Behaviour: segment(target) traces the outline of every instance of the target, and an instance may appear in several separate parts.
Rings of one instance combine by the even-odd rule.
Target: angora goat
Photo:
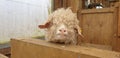
[[[68,44],[72,44],[76,45],[77,43],[77,39],[78,35],[81,35],[81,30],[79,26],[79,21],[78,21],[76,13],[73,13],[71,9],[70,8],[64,9],[65,8],[61,8],[57,10],[50,15],[49,16],[47,22],[43,25],[39,25],[39,28],[45,29],[46,27],[46,33],[45,38],[47,41],[54,42],[63,43]]]

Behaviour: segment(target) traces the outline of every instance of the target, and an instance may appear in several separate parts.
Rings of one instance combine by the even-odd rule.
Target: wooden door
[[[97,9],[83,10],[81,12],[80,18],[79,18],[81,25],[83,33],[83,35],[84,35],[86,39],[84,40],[86,43],[99,44],[104,45],[108,45],[112,46],[113,42],[112,44],[112,41],[115,40],[117,39],[114,39],[114,35],[118,34],[117,33],[117,28],[116,30],[117,26],[117,20],[116,22],[117,19],[113,16],[115,16],[114,12],[114,8],[107,8],[103,9]]]

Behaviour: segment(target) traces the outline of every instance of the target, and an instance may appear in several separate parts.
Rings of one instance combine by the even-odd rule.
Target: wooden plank
[[[118,47],[118,44],[120,41],[119,42],[117,41],[118,37],[118,19],[119,21],[118,16],[119,18],[118,14],[119,16],[118,12],[119,12],[117,7],[116,6],[113,14],[114,14],[114,20],[113,27],[114,25],[113,29],[114,27],[114,32],[113,36],[112,45],[114,51],[120,51],[120,50],[116,50],[116,48],[120,47],[119,45]]]
[[[106,45],[111,45],[113,38],[114,30],[113,26],[114,28],[114,24],[113,13],[98,13],[100,14],[96,13],[90,13],[92,14],[88,13],[90,14],[82,14],[82,21],[83,25],[82,23],[83,27],[82,25],[83,35],[85,36],[86,40],[85,41],[89,43],[99,44]]]
[[[68,4],[67,2],[68,7],[71,7],[72,11],[76,13],[77,13],[78,10],[82,8],[82,1],[80,0],[68,0]]]
[[[1,49],[0,48],[0,53],[6,55],[6,54],[10,54],[10,52],[11,48],[9,47]]]
[[[66,8],[68,7],[68,1],[70,0],[63,0],[63,7]]]
[[[116,8],[115,12],[116,14],[115,15],[115,19],[117,19],[117,22],[113,24],[116,26],[115,28],[117,29],[115,35],[114,33],[115,40],[112,41],[114,41],[113,44],[113,50],[118,51],[120,52],[120,44],[119,46],[120,42],[120,2],[117,2],[114,7]],[[116,24],[117,25],[115,25],[115,24]]]
[[[14,58],[118,58],[120,57],[120,53],[111,51],[103,50],[94,48],[90,48],[78,46],[68,45],[65,46],[61,44],[56,44],[47,42],[43,40],[35,39],[24,39],[24,38],[21,40],[20,41],[17,37],[17,39],[12,39],[11,42],[11,49],[12,47],[11,54],[12,54],[11,57]]]
[[[120,36],[120,5],[119,7],[120,3],[120,2],[118,3],[117,3],[116,7],[118,7],[118,36]]]
[[[120,38],[117,38],[115,44],[114,42],[113,50],[119,52],[120,52],[120,44],[119,46],[120,42]]]
[[[114,12],[114,8],[104,8],[102,9],[90,9],[82,10],[81,13],[83,14],[87,13],[85,14],[88,14],[91,13],[89,14],[94,13],[105,13],[110,12],[108,13],[113,12]]]
[[[66,8],[71,7],[71,9],[74,10],[72,11],[76,13],[79,9],[82,9],[82,0],[54,0],[54,10],[57,10],[55,9],[63,7]]]
[[[54,0],[54,10],[58,9],[59,8],[63,7],[63,0]]]
[[[105,50],[109,50],[112,51],[112,47],[107,45],[101,45],[95,44],[85,43],[81,43],[81,46],[86,47],[92,47]]]
[[[120,52],[120,44],[119,46],[120,42],[120,38],[119,37],[116,41],[116,45],[114,49],[119,52]]]

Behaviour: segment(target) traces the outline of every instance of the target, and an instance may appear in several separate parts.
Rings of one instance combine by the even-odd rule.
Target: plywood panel
[[[118,58],[120,57],[120,53],[110,51],[97,49],[95,48],[89,48],[78,46],[67,45],[65,46],[60,44],[50,43],[42,40],[36,39],[24,39],[24,38],[21,40],[17,40],[21,38],[16,38],[18,39],[12,39],[11,43],[12,51],[11,49],[12,54],[12,58]]]
[[[82,25],[83,35],[85,36],[86,40],[85,41],[89,43],[99,44],[106,45],[111,45],[112,44],[113,36],[115,32],[114,28],[114,24],[115,20],[114,22],[115,18],[114,20],[114,14],[112,8],[111,10],[107,9],[100,10],[92,9],[94,10],[84,11],[84,10],[80,13],[82,13],[82,23],[81,21]]]
[[[83,32],[87,32],[83,34],[85,34],[88,39],[89,37],[89,42],[99,44],[109,44],[110,45],[112,39],[113,31],[112,32],[113,28],[113,25],[112,27],[113,23],[113,18],[112,14],[91,14],[93,15],[89,14],[88,15],[84,15],[83,18],[83,26],[84,24],[83,28]],[[104,20],[103,18],[104,16]]]

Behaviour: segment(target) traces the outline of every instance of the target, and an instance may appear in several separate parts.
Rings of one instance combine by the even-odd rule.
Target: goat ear
[[[80,27],[77,25],[76,27],[78,34],[84,38],[83,34],[82,36],[82,31]]]
[[[42,29],[47,28],[49,28],[51,24],[51,22],[48,22],[43,25],[38,25],[38,27]]]
[[[52,16],[54,15],[50,15],[48,20],[47,21],[44,25],[38,25],[38,27],[42,29],[51,27],[52,26],[52,22],[53,18]]]

